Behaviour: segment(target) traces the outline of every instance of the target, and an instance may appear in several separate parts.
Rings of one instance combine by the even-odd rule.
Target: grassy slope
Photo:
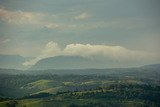
[[[71,89],[74,87],[84,87],[88,86],[91,87],[95,86],[94,87],[103,85],[115,83],[115,81],[110,81],[106,80],[102,81],[91,80],[78,83],[69,81],[64,82],[58,81],[48,80],[42,79],[44,80],[33,81],[35,82],[28,83],[20,88],[23,90],[27,90],[26,91],[30,92],[30,94],[36,94],[46,92],[44,93],[49,93],[54,94],[58,92],[65,91],[69,90],[68,89],[68,87],[71,87]],[[141,81],[135,80],[127,80],[123,81],[119,81],[117,82],[124,83],[137,84],[141,83]]]
[[[82,99],[62,99],[64,100],[60,99],[46,99],[48,100],[44,99],[43,100],[41,99],[23,99],[25,100],[20,100],[18,101],[18,105],[15,106],[18,107],[67,107],[72,104],[85,105],[85,104],[94,103],[100,103],[105,105],[114,106],[130,107],[141,107],[139,106],[144,107],[148,105],[143,101],[128,101],[130,100],[123,101],[119,101],[111,100],[113,101],[108,101],[104,99],[84,99],[86,100]],[[0,107],[7,107],[6,105],[7,101],[3,102],[0,102]],[[149,106],[156,107],[155,105],[151,105]]]

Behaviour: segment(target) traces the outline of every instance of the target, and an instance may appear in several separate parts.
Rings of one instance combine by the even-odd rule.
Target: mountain
[[[80,57],[78,56],[55,56],[57,57],[52,57],[43,59],[39,61],[33,66],[29,69],[35,70],[39,70],[52,69],[79,69],[94,68],[102,68],[106,67],[105,63],[103,62],[97,61],[92,59]]]
[[[107,59],[107,61],[102,59],[99,60],[97,59],[86,58],[78,56],[54,56],[56,57],[51,57],[42,59],[40,60],[34,65],[29,69],[32,70],[40,70],[57,69],[66,69],[64,70],[71,69],[103,69],[110,68],[113,66],[116,66],[114,65],[121,62],[118,62]],[[154,70],[160,69],[160,64],[151,64],[153,65],[147,65],[139,67],[142,69],[156,69]],[[118,67],[119,68],[124,68],[124,67],[123,63],[122,66]],[[132,66],[127,66],[130,68],[135,68]],[[116,67],[113,67],[114,68]]]
[[[0,69],[0,75],[32,75],[99,75],[115,77],[120,77],[137,78],[145,78],[149,79],[160,80],[159,78],[160,76],[160,68],[155,68],[160,65],[160,64],[156,64],[154,65],[146,65],[141,67],[127,68],[117,68],[101,69],[94,69],[96,68],[88,69],[56,69],[40,70],[24,70],[8,69]],[[38,69],[42,69],[43,65],[42,67]],[[37,65],[38,67],[41,65]],[[50,66],[53,64],[48,65]],[[35,65],[34,67],[36,67]]]
[[[23,57],[19,55],[0,55],[0,68],[13,69],[24,69],[24,66],[21,64],[26,61],[27,58]]]
[[[146,69],[149,69],[160,70],[160,64],[153,64],[149,65],[145,65],[140,68]]]

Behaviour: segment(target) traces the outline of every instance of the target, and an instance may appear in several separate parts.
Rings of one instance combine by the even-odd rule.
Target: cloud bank
[[[62,49],[62,48],[58,46],[58,44],[52,41],[50,42],[48,42],[45,47],[42,51],[41,55],[40,55],[35,58],[25,62],[22,64],[26,66],[33,65],[40,60],[44,58],[58,56],[79,56],[93,59],[100,58],[100,57],[105,61],[110,60],[122,62],[134,62],[139,61],[137,62],[153,61],[158,58],[159,59],[154,53],[151,53],[143,51],[131,50],[121,46],[117,46],[101,45],[82,44],[70,44],[66,45],[66,47]]]

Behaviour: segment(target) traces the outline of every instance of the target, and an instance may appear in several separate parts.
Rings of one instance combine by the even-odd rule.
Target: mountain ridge
[[[30,70],[38,70],[53,69],[80,69],[95,68],[103,68],[105,64],[106,63],[103,63],[99,61],[95,62],[96,61],[91,59],[78,56],[57,56],[55,57],[51,57],[39,60],[36,64],[31,67]]]
[[[90,58],[78,56],[56,56],[54,57],[50,57],[39,60],[36,64],[30,67],[29,70],[40,70],[57,69],[100,69],[117,68],[133,68],[140,67],[138,66],[133,66],[134,64],[130,66],[126,66],[126,67],[122,65],[123,66],[117,67],[111,67],[115,65],[115,63],[119,63],[115,61],[115,62],[108,59],[106,60],[108,61],[102,59],[100,60],[92,58],[92,59]],[[158,67],[160,66],[158,64],[154,65],[156,64],[150,64],[150,67],[155,68],[151,65]],[[140,66],[141,68],[145,69],[147,67],[146,63],[145,65]]]

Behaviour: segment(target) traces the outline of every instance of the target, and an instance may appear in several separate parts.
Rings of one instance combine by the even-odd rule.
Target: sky
[[[160,63],[160,11],[160,0],[0,0],[0,54],[20,55],[27,57],[35,57],[31,60],[27,61],[22,64],[25,66],[32,65],[41,59],[49,57],[60,56],[60,55],[69,56],[80,56],[90,58],[96,58],[113,60],[118,61],[122,63],[127,66],[128,63],[137,64],[141,64]]]

